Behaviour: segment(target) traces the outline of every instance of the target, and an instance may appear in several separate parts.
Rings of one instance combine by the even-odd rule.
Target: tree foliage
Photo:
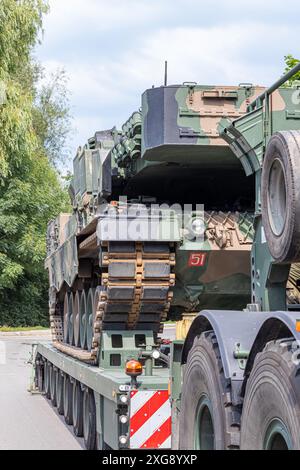
[[[296,66],[300,61],[292,56],[293,55],[289,54],[284,57],[285,65],[285,69],[284,73],[286,73],[288,72]],[[292,86],[293,83],[297,81],[299,81],[300,83],[300,72],[298,72],[287,82],[286,86]]]
[[[70,134],[71,122],[69,111],[69,98],[67,88],[67,78],[64,69],[59,69],[50,75],[50,77],[46,77],[42,68],[39,69],[39,78],[43,81],[36,98],[36,105],[34,111],[34,127],[40,142],[40,146],[44,148],[47,154],[49,161],[55,166],[59,163],[63,162],[67,156],[68,149],[66,147],[67,140]]]
[[[42,68],[32,60],[33,47],[38,43],[42,25],[42,16],[49,10],[46,0],[0,0],[0,80],[4,83],[6,98],[4,105],[0,106],[0,324],[15,325],[32,325],[47,322],[47,281],[43,263],[46,251],[45,236],[47,222],[62,210],[68,210],[68,199],[54,166],[60,155],[60,149],[64,144],[68,134],[69,122],[68,106],[64,75],[60,72],[47,83],[39,84],[42,74]]]

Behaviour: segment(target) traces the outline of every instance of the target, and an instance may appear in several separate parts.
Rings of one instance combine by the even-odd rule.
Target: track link
[[[58,313],[54,294],[50,295],[50,316],[53,344],[57,349],[82,361],[96,363],[98,359],[102,330],[151,330],[156,334],[163,332],[163,323],[167,318],[173,294],[170,289],[175,285],[175,274],[173,273],[175,264],[175,255],[173,243],[135,242],[102,242],[100,252],[100,263],[102,267],[101,285],[97,287],[94,300],[93,333],[92,348],[90,352],[65,343],[63,337],[63,322],[62,315]]]

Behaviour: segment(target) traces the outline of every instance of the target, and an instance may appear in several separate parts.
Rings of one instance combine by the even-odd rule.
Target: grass
[[[49,329],[50,328],[40,326],[16,327],[0,326],[0,332],[13,332],[26,331],[45,330]]]

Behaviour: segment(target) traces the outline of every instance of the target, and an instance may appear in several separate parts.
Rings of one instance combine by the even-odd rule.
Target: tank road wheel
[[[291,449],[300,450],[300,374],[299,349],[293,344],[293,340],[288,339],[268,343],[264,350],[257,355],[247,384],[242,416],[241,435],[241,448],[255,450],[284,450]]]
[[[86,307],[86,316],[87,320],[86,325],[86,335],[87,347],[88,351],[91,351],[92,347],[93,334],[94,314],[94,303],[95,289],[90,288],[88,292],[87,302]]]
[[[74,338],[74,344],[76,347],[80,347],[80,298],[81,292],[77,291],[74,297],[73,312],[73,318]]]
[[[50,399],[51,397],[50,384],[51,376],[51,372],[52,364],[48,361],[46,361],[45,366],[45,370],[44,374],[45,378],[45,394],[47,399]]]
[[[64,308],[63,313],[64,317],[63,322],[63,326],[64,342],[67,343],[69,342],[69,295],[70,295],[67,291],[64,298]]]
[[[262,212],[263,224],[268,245],[272,256],[278,262],[287,263],[300,262],[300,131],[284,131],[275,133],[271,138],[268,144],[264,158],[262,176]]]
[[[85,291],[82,291],[80,302],[80,313],[79,317],[80,321],[79,320],[80,332],[80,345],[81,349],[86,349],[86,323],[87,321],[86,316],[87,302],[86,295]]]
[[[73,403],[73,426],[74,434],[78,437],[82,437],[83,435],[83,392],[81,388],[81,384],[77,381],[74,381],[73,388],[73,397],[72,401]]]
[[[83,399],[83,428],[84,440],[85,446],[87,450],[94,450],[96,446],[96,407],[95,403],[94,394],[92,390],[86,388],[84,392]]]
[[[57,401],[56,382],[57,370],[53,365],[50,370],[50,397],[52,405],[55,407],[57,406]]]
[[[57,406],[57,410],[60,415],[64,415],[64,377],[61,371],[57,369],[56,378],[56,396]]]
[[[207,332],[195,338],[193,346],[190,350],[184,372],[181,406],[179,437],[179,448],[183,450],[219,450],[239,447],[239,424],[240,410],[231,404],[230,395],[230,382],[225,379],[217,341],[214,332]]]
[[[74,297],[73,293],[70,293],[69,300],[69,311],[68,330],[68,342],[70,345],[74,345],[74,317],[73,313],[74,309]]]
[[[72,416],[73,406],[72,402],[73,400],[73,387],[70,378],[67,374],[65,374],[64,379],[64,395],[63,399],[64,405],[64,415],[65,421],[68,425],[72,425],[73,423],[73,414]]]

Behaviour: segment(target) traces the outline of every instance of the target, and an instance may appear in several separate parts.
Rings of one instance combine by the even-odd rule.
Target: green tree
[[[26,160],[33,155],[36,142],[32,127],[31,117],[32,107],[32,97],[28,90],[24,90],[24,85],[19,79],[30,66],[30,53],[38,41],[38,35],[42,25],[42,15],[48,10],[48,3],[42,0],[22,0],[18,2],[14,0],[2,0],[0,4],[0,80],[4,83],[7,98],[5,106],[1,109],[0,148],[0,184],[4,178],[11,174],[16,166],[20,165],[21,161]]]
[[[48,10],[47,0],[0,0],[0,80],[4,83],[6,98],[4,105],[0,106],[0,324],[15,325],[24,325],[45,324],[48,318],[47,309],[47,281],[43,263],[46,251],[45,236],[47,222],[58,213],[68,209],[68,197],[54,166],[60,157],[60,150],[67,138],[69,126],[69,117],[67,95],[65,87],[65,76],[60,72],[47,83],[39,84],[42,74],[40,66],[33,61],[31,56],[33,49],[39,41],[42,25],[42,17]]]
[[[293,55],[289,54],[284,57],[285,65],[285,69],[284,73],[286,73],[288,72],[296,66],[300,61],[292,56]],[[287,82],[286,86],[292,86],[292,84],[296,81],[300,81],[300,72],[298,72]]]
[[[54,166],[65,161],[68,155],[67,141],[70,135],[71,123],[69,99],[69,94],[67,88],[67,77],[64,69],[59,69],[48,77],[45,74],[44,70],[40,67],[39,72],[39,80],[43,83],[36,93],[34,113],[34,127],[40,142],[40,146],[45,149],[49,160]]]

